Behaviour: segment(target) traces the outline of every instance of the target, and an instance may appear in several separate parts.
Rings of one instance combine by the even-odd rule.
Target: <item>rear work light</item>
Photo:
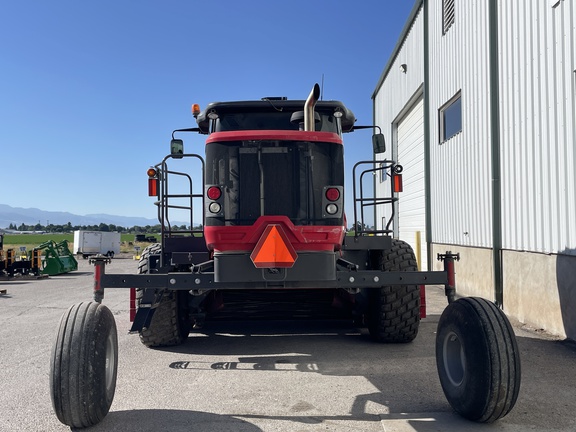
[[[338,189],[336,188],[328,188],[325,193],[326,197],[329,201],[337,201],[340,197],[340,193]]]
[[[221,211],[221,207],[219,203],[213,202],[209,204],[209,211],[212,213],[216,214],[220,212]]]
[[[222,193],[220,188],[215,186],[212,186],[208,188],[207,193],[208,198],[212,200],[218,200],[221,196]]]
[[[342,217],[343,211],[342,206],[343,208],[343,186],[327,185],[323,187],[322,206],[322,218],[337,218]]]
[[[332,203],[331,203],[326,206],[326,212],[331,215],[333,215],[337,213],[338,212],[338,208],[336,204]]]

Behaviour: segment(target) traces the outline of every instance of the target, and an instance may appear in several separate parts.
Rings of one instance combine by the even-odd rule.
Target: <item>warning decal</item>
[[[256,268],[291,268],[297,258],[297,254],[282,228],[280,224],[271,224],[266,227],[250,257]]]

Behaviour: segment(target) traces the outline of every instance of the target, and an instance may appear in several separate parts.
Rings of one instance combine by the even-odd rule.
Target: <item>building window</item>
[[[446,34],[455,21],[455,0],[443,0],[443,34]]]
[[[461,94],[459,91],[455,96],[448,101],[445,105],[440,108],[439,113],[440,137],[440,143],[443,143],[462,131],[462,117]]]

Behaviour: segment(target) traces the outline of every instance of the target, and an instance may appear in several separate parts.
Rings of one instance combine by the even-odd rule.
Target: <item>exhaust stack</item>
[[[315,123],[314,108],[319,98],[320,94],[320,86],[316,83],[313,88],[305,102],[304,109],[304,131],[315,131]]]

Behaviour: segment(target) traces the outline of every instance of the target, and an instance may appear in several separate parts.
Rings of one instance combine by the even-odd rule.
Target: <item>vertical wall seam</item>
[[[498,27],[497,0],[489,0],[489,52],[490,58],[489,62],[490,72],[490,112],[491,122],[490,129],[491,133],[492,167],[492,229],[493,263],[494,292],[495,302],[499,307],[503,308],[502,247],[502,221],[501,188],[500,145],[499,100],[499,70],[498,47]]]
[[[432,260],[432,243],[433,239],[432,232],[431,209],[431,166],[430,147],[431,143],[430,136],[430,102],[429,79],[429,26],[428,22],[429,16],[429,0],[425,0],[423,6],[424,32],[423,30],[424,46],[424,76],[423,83],[424,137],[424,155],[425,213],[426,238],[427,256],[427,269],[433,269]]]

